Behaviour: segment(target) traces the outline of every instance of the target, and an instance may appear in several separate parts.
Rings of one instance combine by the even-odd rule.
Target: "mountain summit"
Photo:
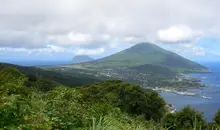
[[[91,68],[91,66],[100,67],[128,67],[134,67],[144,65],[153,65],[157,66],[166,67],[172,70],[174,70],[180,72],[204,72],[208,70],[207,68],[199,64],[189,60],[179,55],[172,52],[166,50],[154,44],[148,43],[141,43],[135,45],[130,48],[129,48],[117,53],[104,58],[100,59],[84,64],[85,66],[89,65]]]

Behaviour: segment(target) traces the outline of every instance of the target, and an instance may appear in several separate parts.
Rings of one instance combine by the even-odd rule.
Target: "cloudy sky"
[[[0,0],[0,61],[15,60],[66,60],[70,59],[74,56],[83,54],[98,58],[106,56],[122,50],[140,42],[150,42],[177,53],[185,57],[195,60],[220,60],[220,15],[219,0],[131,0]]]

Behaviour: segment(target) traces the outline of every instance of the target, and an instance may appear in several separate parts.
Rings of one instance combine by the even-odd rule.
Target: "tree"
[[[116,107],[118,107],[123,111],[133,115],[145,115],[145,119],[150,120],[152,119],[159,122],[166,112],[166,106],[165,108],[166,103],[161,96],[157,93],[153,91],[148,91],[144,89],[139,86],[129,84],[121,81],[116,80],[112,80],[110,81],[106,81],[101,83],[90,85],[84,86],[86,87],[81,88],[83,94],[83,98],[85,101],[92,102],[107,102],[111,104]]]
[[[163,127],[168,129],[171,130],[176,130],[177,129],[176,126],[176,115],[172,113],[169,113],[167,114],[163,117],[162,122]]]
[[[57,87],[58,86],[60,85],[54,81],[50,80],[46,78],[40,78],[35,81],[34,82],[34,78],[32,76],[31,81],[29,80],[30,81],[25,81],[24,84],[26,87],[32,87],[39,90],[43,92],[46,92],[51,90]]]
[[[32,81],[33,82],[37,81],[37,76],[34,74],[28,74],[27,77],[28,77],[28,81]]]
[[[215,115],[214,118],[214,122],[218,125],[220,126],[220,108]]]
[[[187,106],[185,107],[180,111],[175,114],[176,116],[176,125],[177,129],[188,129],[186,130],[195,129],[205,129],[206,125],[205,126],[205,121],[201,112],[196,111],[196,110],[191,108],[190,106]]]

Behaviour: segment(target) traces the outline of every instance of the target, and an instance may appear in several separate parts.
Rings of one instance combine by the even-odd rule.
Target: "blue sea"
[[[203,62],[201,64],[209,68],[212,72],[213,73],[195,74],[190,74],[190,76],[196,77],[200,79],[202,82],[208,86],[203,89],[201,90],[202,89],[188,90],[208,97],[212,97],[212,99],[206,99],[198,97],[186,96],[179,95],[172,93],[162,92],[161,94],[164,99],[170,103],[174,105],[174,107],[178,110],[182,109],[184,106],[189,105],[194,108],[204,113],[204,116],[208,122],[212,121],[214,115],[220,107],[220,61],[219,63],[215,62]]]

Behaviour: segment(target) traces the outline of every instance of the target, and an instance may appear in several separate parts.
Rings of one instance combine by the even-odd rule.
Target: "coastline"
[[[187,96],[199,97],[200,98],[207,99],[211,100],[213,98],[211,97],[205,96],[194,92],[186,91],[180,91],[173,89],[159,88],[155,87],[157,88],[152,89],[155,91],[159,93],[164,92],[173,93],[178,95]],[[197,89],[199,89],[198,87]]]
[[[164,100],[168,103],[166,104],[172,104],[172,105],[176,111],[182,110],[185,106],[189,106],[198,111],[203,113],[203,115],[208,123],[213,121],[213,117],[220,107],[220,79],[220,62],[214,63],[210,62],[206,63],[203,63],[203,65],[205,65],[211,70],[208,72],[204,73],[182,73],[182,75],[191,77],[199,79],[201,81],[198,83],[206,85],[204,87],[192,86],[195,88],[188,88],[180,90],[180,91],[196,93],[206,97],[210,97],[213,99],[208,99],[203,97],[179,95],[174,92],[159,91],[159,93]],[[177,89],[179,88],[168,87],[166,89]]]
[[[185,71],[180,74],[199,74],[208,73],[212,73],[212,70],[210,68],[206,67],[206,69],[194,70],[189,71],[191,70],[187,71]]]
[[[184,73],[179,74],[180,77],[187,80],[196,82],[200,84],[201,85],[200,87],[191,88],[188,88],[184,90],[180,90],[173,88],[158,88],[160,87],[153,88],[153,90],[158,92],[161,96],[165,94],[164,93],[170,94],[174,94],[180,96],[186,97],[188,98],[192,97],[199,98],[206,100],[212,100],[212,97],[210,96],[205,96],[203,93],[193,92],[193,90],[201,91],[206,88],[208,88],[208,85],[201,82],[205,79],[207,78],[201,77],[192,76],[191,74],[201,74],[214,73],[210,70],[207,72],[191,73]],[[175,103],[168,100],[166,100],[167,104],[168,104],[168,108],[170,113],[174,113],[178,111],[181,108],[177,108],[180,107]],[[190,103],[189,104],[191,107]]]

